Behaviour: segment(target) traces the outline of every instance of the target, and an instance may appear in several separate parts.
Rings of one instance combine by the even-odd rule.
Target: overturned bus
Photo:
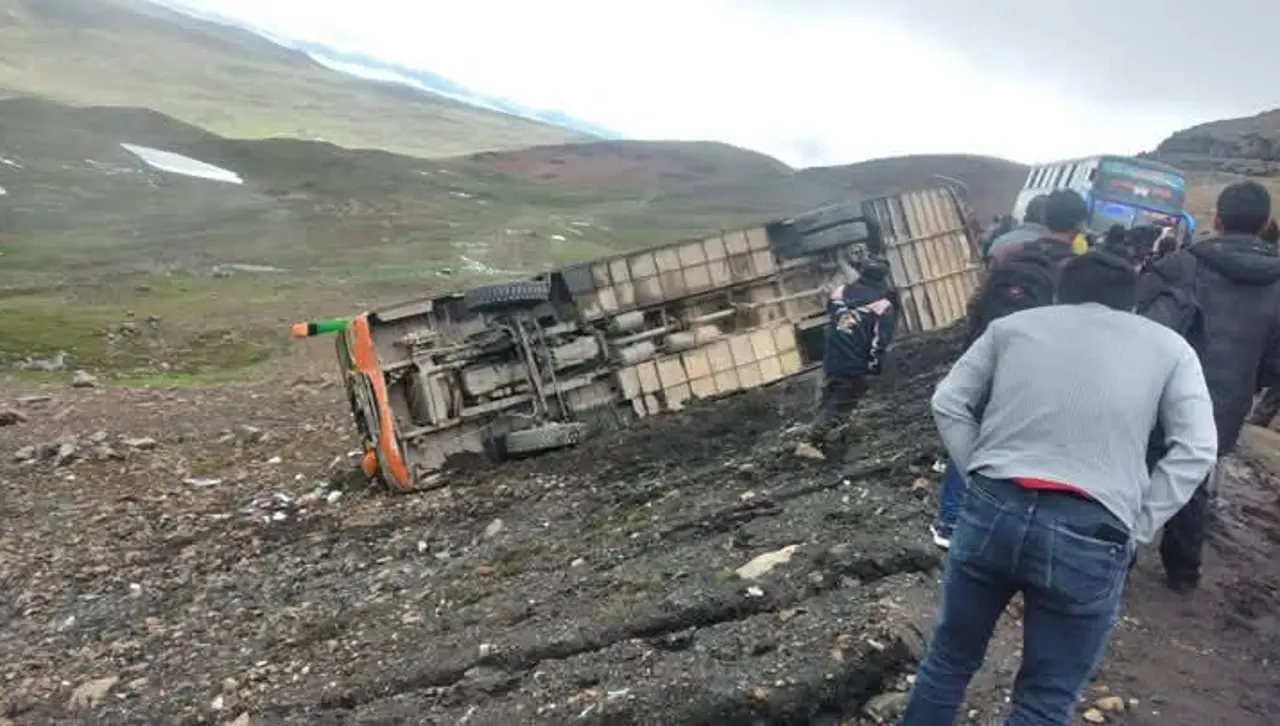
[[[573,445],[594,431],[625,427],[637,419],[679,410],[691,402],[764,386],[821,363],[827,286],[849,280],[861,258],[886,258],[902,303],[901,325],[911,332],[943,327],[959,319],[979,274],[961,202],[952,189],[940,187],[835,205],[787,219],[572,265],[527,279],[514,280],[370,311],[344,323],[338,332],[337,349],[354,418],[364,443],[364,473],[402,491],[436,487],[447,460],[455,454],[478,453],[501,459]]]

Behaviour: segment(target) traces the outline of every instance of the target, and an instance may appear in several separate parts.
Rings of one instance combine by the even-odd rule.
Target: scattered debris
[[[10,408],[11,409],[0,409],[0,427],[11,426],[28,421],[28,416],[19,410]]]

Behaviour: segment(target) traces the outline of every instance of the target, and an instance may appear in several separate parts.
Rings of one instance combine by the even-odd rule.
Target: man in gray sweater
[[[1094,251],[1070,260],[1062,270],[1055,305],[1018,312],[993,322],[937,387],[933,400],[934,417],[949,454],[970,478],[964,506],[953,536],[943,582],[941,614],[928,653],[921,664],[902,726],[952,725],[972,675],[980,668],[994,627],[1014,593],[1024,597],[1024,649],[1021,669],[1015,682],[1009,724],[1069,724],[1077,696],[1102,655],[1121,604],[1121,597],[1137,542],[1146,542],[1192,495],[1214,464],[1218,445],[1212,405],[1198,358],[1192,348],[1173,331],[1134,314],[1137,275],[1123,260]],[[1150,472],[1145,461],[1151,433],[1158,422],[1165,433],[1166,453]]]

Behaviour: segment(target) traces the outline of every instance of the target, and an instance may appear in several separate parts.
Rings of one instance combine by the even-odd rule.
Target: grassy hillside
[[[1014,198],[1024,183],[1028,169],[1025,165],[998,158],[955,154],[951,155],[919,155],[873,160],[852,165],[809,169],[801,172],[809,182],[828,188],[856,190],[866,193],[885,193],[937,184],[940,177],[961,180],[966,186],[970,203],[981,219],[1010,212]]]
[[[441,156],[569,141],[583,138],[574,132],[429,96],[404,87],[357,79],[323,68],[301,55],[244,31],[195,20],[141,0],[0,0],[0,96],[32,95],[77,105],[149,107],[185,122],[234,138],[288,137],[325,140],[348,148],[376,148],[416,156]]]
[[[1020,177],[1015,164],[970,157],[920,157],[798,172],[769,157],[720,144],[677,142],[604,142],[430,159],[293,139],[230,140],[148,109],[75,108],[36,99],[0,100],[0,185],[9,190],[0,208],[0,365],[65,350],[83,365],[119,372],[189,374],[223,371],[266,359],[288,348],[287,323],[296,318],[342,315],[384,303],[611,253],[775,218],[830,202],[934,183],[934,173],[965,179],[979,209],[1008,208]],[[233,170],[246,182],[232,185],[150,171],[120,143],[155,146]],[[140,324],[154,314],[163,324]]]

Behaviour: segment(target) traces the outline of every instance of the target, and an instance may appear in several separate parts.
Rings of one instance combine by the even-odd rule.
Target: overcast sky
[[[906,153],[967,152],[1031,161],[1109,152],[1130,153],[1152,147],[1171,131],[1202,121],[1254,113],[1280,105],[1280,85],[1273,77],[1280,60],[1280,3],[1255,0],[1047,0],[1030,6],[1020,0],[653,0],[625,5],[616,0],[176,0],[248,20],[283,35],[324,42],[439,73],[483,92],[572,114],[638,138],[716,139],[770,153],[795,165],[832,164]]]

